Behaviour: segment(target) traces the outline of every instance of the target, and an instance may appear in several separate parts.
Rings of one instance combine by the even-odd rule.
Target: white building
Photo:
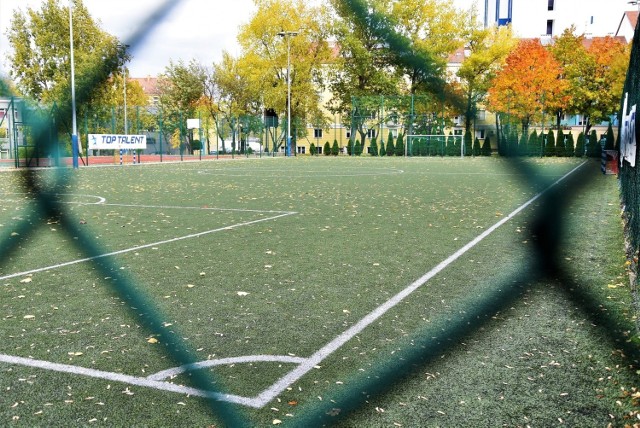
[[[486,25],[511,23],[516,37],[525,38],[540,38],[558,36],[566,29],[574,25],[578,34],[584,34],[588,36],[600,36],[613,35],[620,22],[620,17],[628,10],[637,8],[627,0],[484,0],[476,0],[480,17]]]

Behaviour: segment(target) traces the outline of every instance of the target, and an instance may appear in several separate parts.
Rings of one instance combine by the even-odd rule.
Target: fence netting
[[[287,423],[297,426],[315,426],[337,422],[378,394],[383,394],[415,370],[416,366],[427,366],[456,344],[483,329],[496,312],[507,309],[521,298],[529,283],[545,280],[560,284],[569,304],[579,307],[592,323],[605,331],[617,348],[622,349],[632,365],[637,365],[639,353],[635,343],[624,338],[618,320],[607,311],[603,311],[601,302],[578,284],[579,279],[560,262],[561,239],[571,195],[578,195],[590,185],[593,175],[579,171],[567,181],[568,189],[551,188],[540,197],[533,221],[533,233],[537,238],[528,265],[496,286],[494,294],[469,300],[464,315],[447,323],[442,328],[421,330],[412,334],[416,346],[396,352],[391,363],[383,361],[366,375],[356,375],[349,387],[336,389],[330,399],[301,408],[299,414]],[[163,325],[163,315],[154,302],[137,287],[135,279],[123,273],[110,257],[97,257],[105,253],[95,238],[78,226],[64,205],[57,203],[52,195],[69,192],[74,170],[58,169],[51,182],[42,182],[35,170],[25,169],[20,172],[24,191],[34,196],[31,208],[47,219],[54,218],[82,254],[88,258],[99,273],[112,278],[109,284],[131,310],[132,314],[145,329],[166,345],[165,352],[179,366],[195,364],[197,354],[182,338],[174,326],[170,330]],[[364,21],[408,64],[418,67],[422,64],[426,74],[430,71],[428,60],[414,53],[408,41],[393,31],[393,27],[385,17],[369,10],[361,0],[343,0],[344,5],[353,9],[355,19]],[[640,236],[640,175],[637,168],[622,167],[620,178],[627,222],[627,232],[631,257],[637,259]],[[226,392],[217,390],[222,383],[205,370],[197,370],[191,377],[194,386],[206,391],[217,391],[205,399],[214,417],[227,426],[251,426],[239,407],[218,399]],[[0,240],[0,264],[20,249],[20,239],[39,231],[27,220],[16,222],[10,230],[16,234],[4,233]],[[625,91],[629,93],[630,105],[640,103],[640,34],[636,32]],[[153,10],[137,32],[126,43],[135,48],[157,23],[168,17],[180,1],[165,1],[157,10]],[[31,129],[38,153],[52,154],[56,147],[49,137],[51,123],[44,121]],[[550,185],[537,175],[529,164],[514,159],[509,165],[523,177],[522,187]],[[87,86],[77,88],[77,95],[80,101],[89,94],[91,87],[106,78],[112,70],[106,70],[102,64],[96,64],[92,79],[83,79]],[[54,120],[62,120],[70,116],[70,104],[62,99],[54,113]],[[425,126],[439,127],[437,115],[428,116],[425,112]],[[363,123],[375,119],[375,114],[363,114]],[[395,116],[385,119],[396,120]]]

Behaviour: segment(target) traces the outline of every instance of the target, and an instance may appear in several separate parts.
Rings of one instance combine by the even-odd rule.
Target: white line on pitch
[[[111,256],[118,255],[151,247],[175,242],[202,236],[226,230],[229,230],[258,223],[276,219],[282,217],[297,214],[296,212],[285,212],[278,215],[236,224],[196,233],[147,244],[137,246],[126,249],[111,252],[91,257],[84,258],[49,266],[11,274],[0,276],[0,281],[3,280],[26,275],[55,269]]]
[[[199,210],[223,211],[236,212],[266,213],[286,213],[291,214],[291,212],[275,210],[262,210],[250,209],[228,208],[204,207],[189,206],[185,207],[179,206],[148,205],[129,204],[109,203],[101,203],[100,206],[116,206],[132,208],[141,208],[174,209]]]
[[[184,394],[210,398],[240,404],[251,407],[256,407],[253,399],[230,394],[226,394],[210,391],[204,391],[200,389],[174,384],[168,382],[160,381],[112,372],[103,371],[79,366],[55,363],[47,361],[0,354],[0,362],[38,368],[52,371],[61,372],[120,382],[128,384]]]
[[[262,392],[256,397],[261,407],[268,403],[293,383],[299,379],[367,327],[374,322],[424,284],[479,243],[497,229],[537,200],[550,189],[555,186],[587,162],[583,162],[512,212],[454,253],[407,287],[371,312],[354,325],[313,354],[309,358],[271,386]]]

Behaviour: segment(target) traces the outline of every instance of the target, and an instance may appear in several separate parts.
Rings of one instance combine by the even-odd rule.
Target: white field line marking
[[[301,364],[256,397],[261,407],[268,403],[293,383],[299,379],[350,340],[424,284],[500,227],[537,200],[550,189],[555,186],[587,162],[583,162],[512,212],[454,253],[393,297],[375,309],[359,321],[308,358],[306,362]]]
[[[251,407],[255,407],[254,400],[248,398],[230,394],[226,394],[210,391],[205,391],[194,388],[146,378],[127,375],[119,373],[98,370],[71,365],[55,363],[47,361],[0,354],[0,362],[31,367],[53,371],[68,373],[124,383],[161,390],[222,400]]]
[[[262,222],[268,221],[287,216],[297,214],[296,212],[285,212],[278,215],[235,224],[214,229],[165,240],[124,249],[111,252],[91,257],[84,258],[49,266],[11,274],[0,276],[0,281],[12,278],[31,274],[60,268],[76,264],[103,258],[127,253],[147,248],[198,237],[226,230],[230,230]]]
[[[128,204],[109,203],[101,203],[101,205],[106,206],[116,206],[134,208],[173,209],[200,210],[222,211],[235,212],[265,213],[273,213],[292,214],[293,212],[274,210],[264,210],[248,209],[207,207],[185,206],[187,207],[178,206],[149,205]]]
[[[147,379],[158,381],[189,371],[201,369],[214,366],[235,364],[240,363],[267,362],[280,362],[300,364],[306,361],[306,358],[291,356],[256,355],[250,356],[234,357],[210,360],[206,360],[195,363],[172,368],[158,372],[147,377]]]

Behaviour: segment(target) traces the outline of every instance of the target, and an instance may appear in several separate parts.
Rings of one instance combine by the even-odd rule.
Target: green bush
[[[386,156],[386,152],[385,145],[383,144],[381,144],[379,152],[379,156],[382,157]]]
[[[316,147],[314,143],[311,143],[310,146],[310,154],[311,156],[315,155],[316,149]]]
[[[354,151],[356,156],[360,156],[362,153],[362,146],[359,140],[357,140],[354,147]]]
[[[528,155],[531,156],[539,156],[540,154],[540,143],[537,132],[536,130],[533,130],[529,136],[528,143]]]
[[[564,139],[565,137],[563,131],[559,129],[557,134],[556,143],[556,156],[560,157],[564,157],[565,155],[565,143]]]
[[[405,152],[404,139],[403,135],[399,132],[397,139],[397,141],[395,147],[395,155],[398,156],[404,156]]]
[[[611,122],[609,122],[608,128],[606,134],[605,150],[613,150],[614,148],[615,142],[614,133],[613,131]]]
[[[479,139],[476,137],[474,141],[473,148],[472,150],[473,156],[479,156],[481,152],[481,149]]]
[[[370,152],[371,156],[378,156],[378,148],[376,138],[374,137],[371,141],[370,148]]]
[[[331,148],[328,141],[326,141],[324,145],[323,150],[325,156],[329,156],[331,153]]]
[[[529,147],[529,142],[528,135],[526,132],[522,132],[518,145],[518,155],[521,156],[526,156],[528,155]]]
[[[395,153],[395,148],[393,139],[393,135],[389,132],[387,140],[387,142],[385,150],[387,156],[393,156]]]
[[[338,144],[337,140],[334,139],[333,145],[332,145],[330,153],[334,156],[338,156],[340,150]],[[328,145],[328,141],[327,144],[327,155],[329,154]]]
[[[575,146],[573,135],[573,133],[569,132],[567,136],[567,139],[565,147],[565,156],[569,157],[573,157],[575,153],[575,149],[574,144]]]
[[[593,129],[589,136],[588,146],[587,149],[587,153],[589,157],[597,157],[597,158],[601,157],[601,148],[600,144],[598,140],[597,134],[598,133],[594,130]]]
[[[553,131],[554,130],[549,130],[547,136],[547,138],[544,150],[544,155],[547,156],[554,156],[556,155],[555,146],[555,137]]]
[[[575,149],[575,153],[574,153],[576,157],[583,157],[585,154],[585,136],[583,132],[580,132],[577,139]]]
[[[202,146],[202,144],[200,140],[194,140],[192,141],[191,142],[191,147],[192,151],[199,150],[201,150]]]
[[[491,156],[491,145],[490,138],[491,137],[487,136],[484,141],[481,152],[482,156]]]
[[[464,152],[465,156],[471,156],[472,154],[472,138],[470,130],[466,130],[464,136],[463,141],[464,139]]]

